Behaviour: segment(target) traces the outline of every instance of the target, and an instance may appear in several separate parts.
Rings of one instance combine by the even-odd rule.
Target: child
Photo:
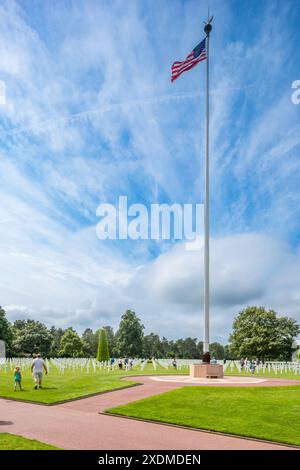
[[[22,377],[21,376],[20,367],[16,367],[15,369],[14,376],[14,391],[16,391],[17,387],[18,384],[20,389],[22,392],[21,381]]]

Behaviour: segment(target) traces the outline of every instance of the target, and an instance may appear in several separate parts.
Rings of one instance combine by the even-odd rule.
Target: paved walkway
[[[215,379],[199,378],[192,378],[186,375],[168,375],[164,376],[160,375],[161,376],[153,376],[143,377],[143,383],[150,383],[154,381],[159,382],[168,382],[178,385],[176,387],[189,385],[202,386],[207,386],[238,387],[256,387],[275,386],[300,385],[300,380],[280,379],[272,379],[255,376],[250,377],[246,376],[224,376],[224,378]],[[131,379],[138,381],[138,377],[134,377]]]
[[[143,382],[143,385],[107,393],[50,407],[13,401],[5,399],[0,399],[0,432],[10,432],[58,446],[67,449],[83,449],[113,450],[134,449],[138,450],[147,449],[164,449],[171,450],[180,449],[197,450],[236,449],[256,449],[260,450],[273,449],[287,449],[284,446],[246,439],[231,437],[223,435],[174,427],[99,414],[106,409],[177,388],[188,384],[172,381],[159,381],[152,377],[135,377],[136,381]],[[292,381],[268,380],[261,382],[256,385],[279,385],[296,383]],[[195,383],[189,385],[200,385]]]

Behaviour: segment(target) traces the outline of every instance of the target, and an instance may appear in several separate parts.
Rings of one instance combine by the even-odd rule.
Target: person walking
[[[42,388],[43,372],[43,368],[45,371],[46,376],[48,372],[48,371],[45,363],[40,353],[38,353],[33,361],[31,368],[31,372],[33,373],[35,385],[35,390],[39,389],[37,388]]]

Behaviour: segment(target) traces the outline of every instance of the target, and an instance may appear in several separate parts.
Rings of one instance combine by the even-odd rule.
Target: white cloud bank
[[[20,237],[11,239],[8,221],[1,228],[7,227],[6,247],[1,240],[1,263],[3,276],[1,282],[2,300],[11,320],[30,317],[63,327],[72,325],[81,331],[88,326],[95,328],[109,323],[116,327],[120,316],[126,308],[134,308],[149,331],[155,331],[168,337],[178,337],[188,335],[202,337],[203,273],[203,252],[186,252],[184,243],[175,245],[172,250],[160,255],[154,260],[138,267],[131,265],[109,248],[110,241],[102,242],[98,241],[94,230],[83,230],[73,235],[61,236],[50,246],[42,241],[35,240],[34,246],[26,234],[20,230]],[[300,276],[300,251],[292,252],[286,243],[259,233],[248,233],[213,239],[211,246],[211,286],[212,296],[211,309],[212,339],[225,342],[231,327],[234,315],[245,306],[255,304],[273,308],[281,314],[291,315],[300,320],[299,307],[300,294],[297,280]],[[52,239],[51,229],[46,240]]]

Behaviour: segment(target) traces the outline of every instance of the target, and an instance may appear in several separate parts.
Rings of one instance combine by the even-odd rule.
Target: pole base
[[[205,363],[203,364],[192,364],[190,367],[190,377],[193,378],[223,378],[223,365],[217,364],[209,364]]]
[[[203,364],[210,364],[210,361],[211,357],[209,352],[205,352],[202,357],[202,360]]]

